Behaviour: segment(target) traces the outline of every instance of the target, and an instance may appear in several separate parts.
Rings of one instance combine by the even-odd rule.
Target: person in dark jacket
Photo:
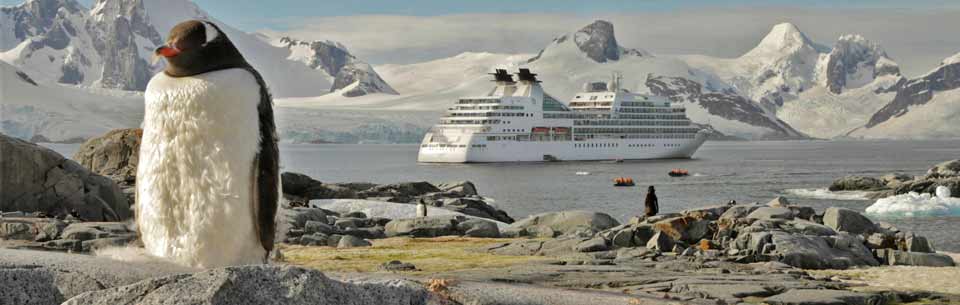
[[[658,199],[656,195],[654,186],[649,186],[647,195],[646,196],[644,204],[645,204],[645,216],[648,217],[654,216],[659,213]]]

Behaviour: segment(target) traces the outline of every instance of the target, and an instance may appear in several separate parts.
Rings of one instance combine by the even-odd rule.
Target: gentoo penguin
[[[262,76],[250,65],[219,27],[210,22],[193,20],[178,24],[170,32],[165,45],[156,49],[156,55],[165,58],[167,66],[149,81],[145,94],[145,110],[137,176],[137,222],[141,238],[148,253],[186,265],[204,268],[220,266],[264,263],[273,247],[275,225],[274,220],[279,198],[278,151],[271,97]]]
[[[416,207],[416,211],[417,217],[427,217],[427,207],[424,201],[420,200],[417,205]]]

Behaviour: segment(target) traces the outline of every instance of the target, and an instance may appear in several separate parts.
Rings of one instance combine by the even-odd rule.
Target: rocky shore
[[[117,130],[84,143],[71,161],[50,150],[0,134],[2,157],[0,212],[0,304],[169,304],[300,304],[847,304],[960,303],[960,291],[870,286],[852,280],[849,271],[889,268],[937,268],[959,277],[953,257],[938,252],[926,238],[883,222],[876,222],[854,210],[832,207],[821,211],[793,204],[781,196],[765,203],[718,205],[630,220],[623,224],[609,215],[594,211],[557,211],[515,219],[482,195],[472,182],[326,183],[292,171],[282,174],[284,199],[277,217],[279,246],[272,264],[196,270],[178,266],[144,255],[132,223],[138,130]],[[891,194],[906,191],[935,191],[937,186],[957,187],[960,160],[939,164],[924,177],[842,178],[831,189],[872,191]],[[417,217],[417,204],[427,205],[427,217]]]
[[[912,176],[901,173],[892,173],[877,177],[853,175],[839,178],[830,185],[828,191],[864,191],[871,192],[871,198],[877,199],[897,195],[907,194],[911,192],[920,193],[935,194],[937,186],[943,186],[949,188],[954,197],[960,197],[960,159],[942,162],[930,168],[925,175],[917,176]]]

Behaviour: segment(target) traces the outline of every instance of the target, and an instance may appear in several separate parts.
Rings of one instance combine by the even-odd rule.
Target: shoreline
[[[0,214],[0,237],[17,241],[0,243],[1,252],[0,279],[27,275],[38,280],[17,283],[6,291],[59,291],[57,303],[108,303],[112,299],[170,298],[167,294],[181,279],[202,288],[225,277],[252,288],[265,282],[281,285],[268,293],[289,294],[290,287],[375,287],[413,301],[436,297],[465,304],[569,304],[576,299],[610,298],[611,304],[714,303],[763,302],[773,304],[832,302],[887,304],[896,300],[908,302],[938,301],[960,304],[960,294],[951,283],[922,280],[932,275],[950,279],[957,274],[956,254],[935,253],[926,237],[866,217],[856,210],[795,204],[782,196],[765,203],[707,205],[648,217],[636,217],[623,222],[603,212],[563,209],[515,218],[482,195],[472,182],[326,183],[300,173],[282,173],[283,202],[277,214],[277,251],[272,254],[273,264],[191,270],[144,256],[135,229],[130,225],[129,192],[135,185],[135,166],[128,162],[131,141],[95,141],[76,153],[81,163],[68,168],[78,174],[79,185],[113,183],[113,193],[94,194],[113,200],[109,210],[82,210],[76,213],[8,212]],[[47,156],[59,162],[73,162],[51,151],[26,143],[14,142],[18,150]],[[517,294],[511,303],[483,303],[500,296],[477,287],[496,287]],[[902,185],[916,185],[939,176],[898,179]],[[857,189],[873,178],[842,178]],[[106,135],[126,140],[136,135],[135,129]],[[62,278],[81,275],[88,278],[49,282],[41,278]],[[188,294],[205,300],[225,295]],[[106,164],[87,162],[100,159],[121,160]],[[897,276],[910,277],[911,283],[897,282]],[[225,296],[240,297],[245,292],[233,291]],[[524,303],[515,300],[533,297],[536,301]],[[922,289],[924,285],[938,285],[938,289]],[[138,296],[127,295],[132,291],[146,291]],[[39,185],[57,184],[43,179]],[[935,168],[954,168],[953,163]],[[99,266],[111,266],[95,273]]]

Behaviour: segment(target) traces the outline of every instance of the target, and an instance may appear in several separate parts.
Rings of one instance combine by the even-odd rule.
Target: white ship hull
[[[690,158],[706,140],[706,135],[699,134],[693,139],[606,139],[590,141],[563,141],[547,142],[525,141],[505,141],[484,143],[485,147],[478,147],[478,141],[466,141],[465,144],[449,145],[443,147],[431,146],[427,143],[422,144],[418,156],[418,162],[431,163],[470,163],[515,162],[569,161],[630,160],[665,159],[683,159]]]

